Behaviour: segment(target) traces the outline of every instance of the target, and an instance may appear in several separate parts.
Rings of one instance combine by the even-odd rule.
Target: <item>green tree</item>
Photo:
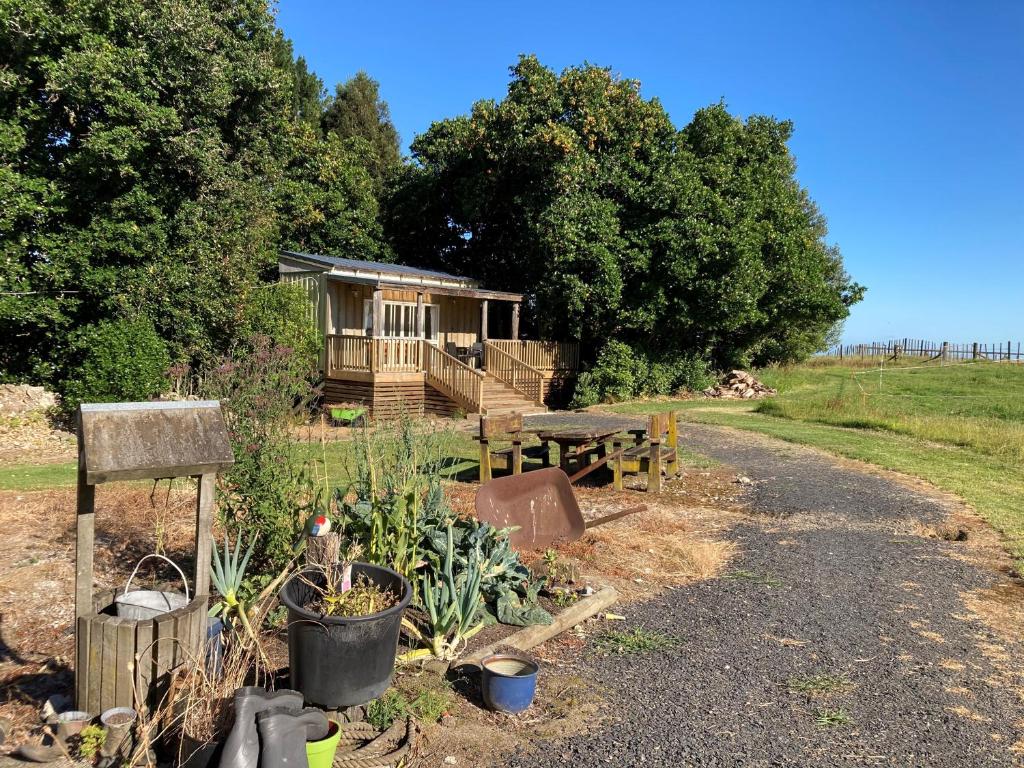
[[[66,414],[72,414],[81,402],[143,401],[164,391],[168,384],[167,371],[170,363],[166,346],[147,317],[134,320],[121,319],[101,321],[94,325],[84,326],[71,334],[65,374],[61,382],[62,407]]]
[[[291,105],[291,116],[296,121],[305,123],[319,130],[324,111],[327,92],[322,79],[309,69],[305,58],[301,56],[295,57],[292,43],[279,30],[275,36],[274,61],[277,68],[290,73],[288,88]]]
[[[388,238],[401,259],[478,277],[493,287],[529,293],[525,328],[552,338],[576,337],[583,342],[585,359],[593,361],[607,339],[616,339],[665,368],[653,379],[668,383],[672,370],[691,371],[695,355],[721,366],[799,358],[819,347],[864,291],[845,274],[838,251],[826,243],[825,220],[794,177],[795,163],[787,147],[793,125],[764,116],[738,121],[721,103],[700,111],[683,131],[676,130],[658,100],[642,98],[638,82],[617,78],[607,69],[586,65],[555,73],[527,55],[514,67],[506,98],[476,103],[470,115],[439,121],[412,143],[414,164],[402,172],[389,192],[383,218]]]
[[[363,139],[342,140],[335,132],[321,138],[312,126],[300,121],[290,131],[289,161],[278,191],[278,207],[281,218],[280,242],[283,248],[314,253],[329,253],[370,260],[389,260],[388,251],[383,247],[375,183],[366,167],[372,163],[372,151]]]
[[[325,134],[333,133],[343,139],[359,138],[366,141],[370,149],[366,157],[366,166],[379,188],[387,177],[399,166],[401,160],[398,134],[391,120],[389,106],[379,95],[379,83],[360,70],[353,78],[336,86],[335,95],[326,106],[322,121]]]
[[[294,70],[275,65],[280,38],[265,0],[173,0],[157,4],[136,0],[1,0],[0,7],[0,218],[0,334],[18,343],[1,345],[0,363],[6,375],[47,381],[60,376],[71,330],[122,316],[148,317],[176,360],[209,361],[231,346],[251,290],[274,266],[279,228],[274,192],[282,177],[291,142]]]

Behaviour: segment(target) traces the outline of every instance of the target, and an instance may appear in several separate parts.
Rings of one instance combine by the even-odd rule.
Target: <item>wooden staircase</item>
[[[487,373],[483,380],[483,395],[484,411],[487,416],[503,415],[515,412],[526,414],[547,412],[546,408],[538,405],[525,395],[499,379]]]

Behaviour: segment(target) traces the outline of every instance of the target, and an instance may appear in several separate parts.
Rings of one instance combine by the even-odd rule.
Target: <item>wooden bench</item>
[[[541,444],[524,448],[522,444],[523,419],[521,414],[514,413],[506,415],[490,417],[480,416],[480,432],[478,438],[480,445],[480,482],[485,483],[492,478],[494,469],[511,469],[512,474],[522,474],[522,458],[540,459],[544,467],[550,466],[550,449],[547,441],[543,440]],[[491,440],[511,441],[511,446],[492,451]]]
[[[622,490],[624,474],[638,474],[645,471],[648,475],[647,491],[660,492],[662,468],[668,477],[674,477],[678,471],[678,429],[675,411],[670,411],[659,414],[652,414],[649,419],[647,430],[629,430],[634,436],[634,446],[624,448],[620,440],[613,441],[613,483],[616,490]]]

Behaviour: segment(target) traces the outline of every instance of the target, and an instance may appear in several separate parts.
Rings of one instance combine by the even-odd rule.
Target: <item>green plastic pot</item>
[[[331,768],[341,734],[339,726],[334,721],[330,721],[328,736],[321,740],[306,742],[308,768]]]

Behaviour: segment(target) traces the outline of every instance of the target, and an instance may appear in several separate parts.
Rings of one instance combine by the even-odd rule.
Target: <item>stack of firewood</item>
[[[749,373],[741,370],[733,370],[724,376],[722,382],[703,391],[702,394],[708,397],[740,399],[755,399],[767,396],[775,395],[777,391],[765,385]]]

